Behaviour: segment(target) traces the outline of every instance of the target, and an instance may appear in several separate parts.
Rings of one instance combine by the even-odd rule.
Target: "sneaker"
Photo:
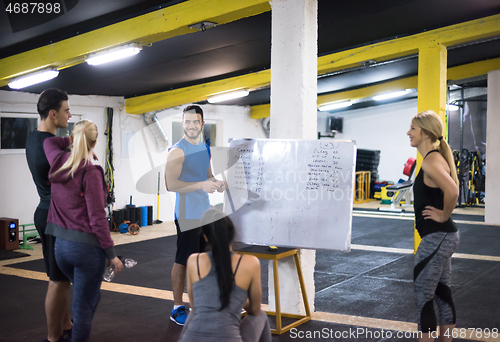
[[[71,338],[69,337],[65,334],[63,334],[58,340],[57,342],[71,342]],[[51,342],[47,339],[46,339],[41,342]]]
[[[72,329],[68,329],[70,330],[64,330],[63,332],[63,336],[67,341],[71,341],[72,333]]]
[[[70,342],[71,341],[72,333],[72,328],[71,328],[67,330],[63,330],[63,338],[64,338],[68,341]],[[71,319],[71,323],[73,323],[73,319]]]
[[[68,336],[68,335],[65,330],[63,334],[61,337],[58,341],[59,342],[71,342],[71,335]]]
[[[180,326],[184,326],[185,323],[188,315],[187,316],[186,310],[184,306],[179,306],[176,310],[172,309],[170,320],[174,322],[178,325]]]

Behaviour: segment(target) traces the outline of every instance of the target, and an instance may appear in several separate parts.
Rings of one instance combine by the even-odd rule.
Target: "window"
[[[18,114],[2,113],[0,116],[0,136],[1,140],[0,145],[2,154],[7,154],[24,153],[26,146],[27,136],[37,128],[39,118],[38,114]]]
[[[28,136],[39,126],[39,114],[23,113],[0,113],[0,154],[12,154],[25,153],[26,143]],[[71,133],[75,123],[81,120],[82,115],[73,115],[67,128],[59,128],[56,134],[57,136],[68,137]]]

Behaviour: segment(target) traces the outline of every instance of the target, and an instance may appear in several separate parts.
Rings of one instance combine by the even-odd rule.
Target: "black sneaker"
[[[66,335],[66,337],[69,342],[71,341],[72,333],[72,328],[71,328],[67,330],[63,330],[63,336]],[[71,323],[73,324],[73,319],[71,319]]]
[[[67,338],[66,339],[66,341],[71,341],[72,333],[72,329],[68,329],[70,330],[64,330],[63,333],[63,337]]]
[[[64,332],[63,335],[59,338],[57,342],[71,342],[71,337],[68,338],[68,337]],[[41,342],[51,342],[47,339],[46,339]]]

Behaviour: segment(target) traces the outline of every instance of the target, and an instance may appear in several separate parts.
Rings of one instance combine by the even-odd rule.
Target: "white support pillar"
[[[500,134],[497,133],[500,126],[500,96],[500,70],[497,70],[488,72],[487,120],[486,147],[486,166],[485,199],[485,223],[500,225],[500,212],[498,209],[498,203],[500,203],[500,182],[497,180],[500,179],[500,153],[497,152],[500,150]]]
[[[316,139],[317,133],[317,0],[273,0],[271,4],[272,8],[271,84],[271,109],[270,136],[274,139]],[[281,312],[286,313],[304,314],[303,301],[293,257],[279,260],[279,277],[281,305]],[[311,312],[314,311],[314,280],[315,250],[300,250],[300,256],[301,264]],[[275,310],[274,284],[272,270],[272,263],[269,263],[269,304],[270,310]]]

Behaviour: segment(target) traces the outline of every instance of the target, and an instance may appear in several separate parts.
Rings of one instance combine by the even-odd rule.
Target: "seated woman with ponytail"
[[[262,295],[260,263],[255,256],[247,255],[243,256],[233,253],[231,244],[234,238],[235,230],[230,218],[219,211],[211,208],[204,215],[202,221],[202,231],[209,245],[210,252],[192,254],[187,261],[187,286],[190,305],[192,309],[188,317],[179,341],[184,342],[199,341],[212,342],[267,342],[272,340],[266,313],[261,310],[261,299]],[[245,318],[241,320],[242,307],[248,312]]]
[[[74,287],[72,308],[73,320],[72,341],[89,341],[92,319],[100,299],[100,289],[106,258],[113,264],[117,273],[121,271],[123,265],[115,253],[114,244],[111,238],[104,208],[106,203],[106,191],[102,168],[91,163],[92,157],[98,134],[96,125],[90,121],[84,120],[75,124],[70,138],[54,137],[44,140],[44,150],[50,165],[49,178],[51,185],[52,196],[48,215],[46,233],[56,237],[54,250],[57,264],[62,271],[70,280]]]

